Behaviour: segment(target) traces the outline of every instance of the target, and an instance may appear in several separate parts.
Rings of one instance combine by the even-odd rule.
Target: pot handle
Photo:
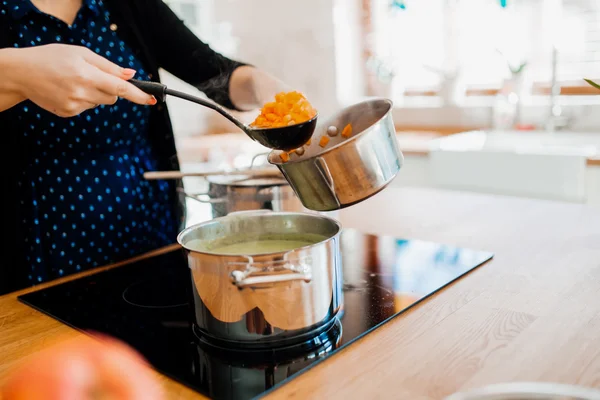
[[[247,287],[252,287],[258,285],[278,283],[294,281],[301,280],[307,282],[311,280],[311,276],[306,274],[300,273],[289,274],[271,275],[256,277],[249,277],[243,278],[243,271],[234,271],[232,274],[232,280],[234,285],[241,289]],[[236,275],[235,272],[241,273]]]
[[[328,167],[321,157],[317,157],[316,159],[315,157],[315,164],[317,168],[323,177],[326,183],[332,194],[335,193],[334,182]]]
[[[263,269],[248,265],[244,271],[238,270],[232,271],[230,275],[232,283],[240,289],[246,288],[247,287],[256,288],[266,284],[272,284],[295,281],[301,280],[307,282],[311,281],[312,278],[311,269],[303,264],[297,266],[287,262],[278,269],[283,270],[287,270],[294,273],[276,274],[269,274],[256,276],[252,276]]]
[[[226,202],[226,198],[219,198],[211,199],[209,195],[205,194],[201,193],[203,194],[186,194],[186,196],[198,201],[202,203],[210,203],[208,204],[222,203]],[[206,196],[206,199],[204,199],[200,196]]]
[[[183,188],[177,188],[177,191],[184,194],[187,197],[195,200],[202,203],[211,203],[209,204],[222,203],[227,201],[227,199],[225,198],[210,198],[210,196],[206,193],[198,193],[192,194],[185,192]],[[204,196],[207,198],[205,199],[200,196]]]
[[[256,154],[252,157],[249,169],[251,169],[255,167],[255,162],[259,157],[264,156],[268,158],[269,152],[265,152],[267,153],[260,153]]]
[[[272,210],[268,209],[257,209],[255,210],[247,210],[235,211],[227,214],[228,216],[246,214],[253,214],[251,213],[258,214],[264,214],[273,212]]]

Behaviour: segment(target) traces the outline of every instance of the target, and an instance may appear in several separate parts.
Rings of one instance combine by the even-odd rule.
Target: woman
[[[284,88],[278,80],[252,67],[222,56],[195,37],[161,0],[1,0],[0,6],[0,132],[3,154],[4,197],[2,211],[3,243],[6,260],[0,267],[0,294],[134,256],[175,242],[181,218],[174,182],[145,181],[141,175],[146,171],[178,168],[173,132],[166,107],[128,83],[127,79],[157,80],[160,67],[202,91],[213,100],[230,109],[247,110],[259,107]]]

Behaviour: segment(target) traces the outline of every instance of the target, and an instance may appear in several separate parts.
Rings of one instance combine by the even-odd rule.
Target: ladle
[[[293,125],[283,127],[265,128],[257,128],[246,125],[233,116],[222,107],[218,105],[205,100],[199,97],[171,89],[161,83],[130,79],[129,82],[146,93],[154,96],[160,102],[164,102],[167,94],[173,96],[193,102],[209,108],[219,113],[235,124],[239,128],[243,131],[251,138],[267,148],[278,150],[289,151],[303,146],[311,137],[316,127],[317,115],[307,121]]]

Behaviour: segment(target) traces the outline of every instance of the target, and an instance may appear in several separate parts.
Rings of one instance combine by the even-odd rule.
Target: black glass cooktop
[[[343,311],[336,322],[326,331],[300,345],[276,351],[236,351],[213,347],[197,339],[191,328],[192,306],[188,303],[191,287],[191,280],[184,253],[179,250],[21,296],[21,301],[79,330],[101,332],[121,339],[142,353],[157,370],[213,399],[250,399],[263,396],[389,320],[491,258],[491,253],[420,241],[362,234],[353,230],[344,230],[341,240],[344,286]]]

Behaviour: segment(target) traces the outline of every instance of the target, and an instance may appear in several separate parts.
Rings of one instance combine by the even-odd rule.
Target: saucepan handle
[[[270,275],[250,277],[244,278],[237,280],[232,276],[233,282],[238,288],[255,287],[260,285],[280,283],[288,282],[293,281],[305,281],[307,282],[311,280],[310,276],[305,274],[299,273],[293,274],[286,274]]]
[[[258,275],[255,273],[261,271],[261,268],[257,268],[249,265],[245,271],[236,270],[231,273],[231,277],[232,283],[240,289],[245,288],[251,288],[258,289],[266,285],[269,286],[279,283],[285,283],[295,281],[301,281],[310,282],[312,278],[311,269],[303,264],[298,266],[287,263],[277,269],[279,270],[271,274],[262,274]],[[284,269],[291,272],[281,273]]]
[[[228,212],[228,216],[236,215],[251,214],[265,214],[273,212],[271,211],[273,210],[265,209],[258,209],[256,210],[246,210],[236,211],[229,213]]]
[[[186,196],[203,203],[208,203],[213,204],[218,203],[222,203],[226,202],[227,199],[223,198],[210,198],[210,196],[206,194],[197,194],[189,195],[191,194],[186,194]]]
[[[263,156],[268,159],[269,152],[265,152],[267,153],[259,153],[254,155],[251,160],[250,166],[249,168],[251,169],[255,167],[255,163],[257,159]]]
[[[219,203],[223,203],[227,201],[227,199],[223,197],[221,198],[211,198],[208,194],[204,193],[198,193],[192,194],[188,193],[182,188],[177,188],[177,191],[184,194],[187,197],[195,200],[202,203],[208,203],[212,204]]]

